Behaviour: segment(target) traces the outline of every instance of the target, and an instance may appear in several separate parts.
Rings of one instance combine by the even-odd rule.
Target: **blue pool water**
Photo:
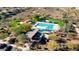
[[[54,23],[39,23],[35,26],[40,30],[43,31],[47,31],[45,30],[49,31],[53,30],[54,26]]]

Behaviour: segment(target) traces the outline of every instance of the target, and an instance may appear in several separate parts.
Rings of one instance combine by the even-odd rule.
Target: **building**
[[[27,39],[31,40],[30,41],[30,42],[39,41],[42,39],[43,35],[43,33],[40,33],[36,28],[35,30],[29,31],[26,35]]]

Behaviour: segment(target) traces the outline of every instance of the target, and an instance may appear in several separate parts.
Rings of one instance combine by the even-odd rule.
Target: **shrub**
[[[17,42],[24,43],[26,40],[26,38],[24,34],[19,34],[16,39],[19,41]]]
[[[57,48],[58,47],[60,46],[54,41],[49,41],[51,42],[48,42],[47,46],[48,50],[53,50]]]
[[[49,37],[49,39],[54,39],[54,41],[57,37],[56,34],[50,34]]]
[[[72,50],[77,48],[79,45],[79,44],[74,44],[70,42],[71,43],[67,43],[66,46],[70,49]]]
[[[4,39],[4,38],[8,37],[8,33],[0,33],[0,39]]]

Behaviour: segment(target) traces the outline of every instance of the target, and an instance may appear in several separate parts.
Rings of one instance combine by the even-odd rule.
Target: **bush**
[[[49,37],[49,39],[54,39],[54,41],[57,37],[56,34],[50,34]]]
[[[53,50],[59,47],[59,46],[55,41],[52,41],[48,42],[47,46],[48,50]]]
[[[72,50],[78,48],[79,44],[74,44],[70,42],[71,43],[67,43],[66,45],[68,48]]]
[[[26,38],[24,34],[19,34],[21,35],[18,35],[16,39],[19,41],[17,42],[24,43],[26,40]]]
[[[4,38],[8,37],[8,33],[0,33],[0,39],[4,39]]]

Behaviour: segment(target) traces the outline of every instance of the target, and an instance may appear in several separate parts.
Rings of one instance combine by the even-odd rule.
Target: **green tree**
[[[11,27],[15,27],[20,24],[19,22],[21,21],[18,19],[13,19],[15,20],[11,20],[9,23],[10,28]]]
[[[15,27],[12,27],[11,30],[17,34],[19,34],[23,32],[27,32],[30,28],[31,30],[31,25],[29,24],[22,24]]]
[[[32,22],[36,22],[40,21],[40,15],[38,14],[36,14],[31,17],[32,21]]]
[[[18,28],[22,30],[22,32],[25,32],[29,30],[30,28],[31,30],[31,24],[21,24]]]

